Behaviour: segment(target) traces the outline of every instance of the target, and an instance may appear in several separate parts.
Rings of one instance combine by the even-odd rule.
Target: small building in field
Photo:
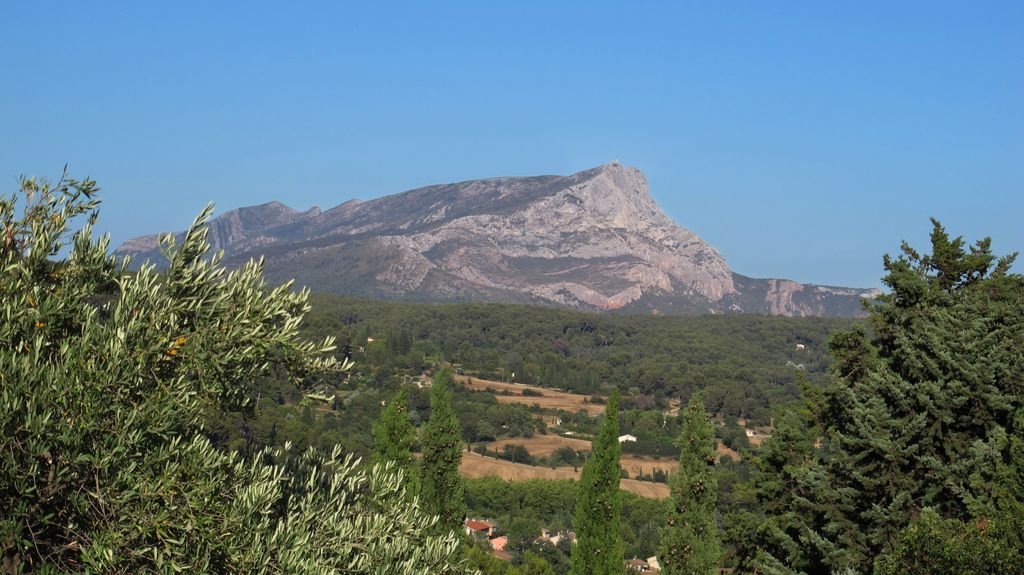
[[[485,540],[491,537],[494,532],[494,526],[489,523],[483,521],[472,519],[467,519],[464,523],[466,533],[473,536],[478,539]]]
[[[501,536],[494,538],[490,539],[490,543],[492,547],[495,552],[500,552],[504,551],[504,549],[508,542],[508,536]]]
[[[619,443],[630,442],[636,442],[637,438],[634,436],[630,434],[626,434],[618,437],[618,441]]]

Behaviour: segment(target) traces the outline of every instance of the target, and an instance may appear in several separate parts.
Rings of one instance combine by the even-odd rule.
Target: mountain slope
[[[228,263],[240,263],[251,257],[266,256],[266,274],[275,281],[293,278],[315,290],[364,296],[424,300],[464,300],[554,304],[583,309],[674,313],[742,312],[790,315],[856,315],[860,299],[871,291],[806,285],[784,280],[757,280],[733,273],[717,251],[693,233],[677,225],[663,213],[650,196],[643,173],[615,162],[568,176],[498,178],[426,187],[369,201],[351,200],[324,212],[316,208],[300,213],[277,202],[230,211],[210,222],[211,238],[215,248],[224,250]],[[160,258],[156,235],[126,241],[116,253],[133,256],[137,261]]]

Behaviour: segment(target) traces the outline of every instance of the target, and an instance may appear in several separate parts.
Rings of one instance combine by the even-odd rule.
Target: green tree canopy
[[[927,508],[895,539],[892,551],[879,559],[876,563],[875,574],[880,575],[986,575],[997,573],[1004,575],[1019,575],[1024,573],[1021,551],[1005,544],[1009,536],[1020,534],[1009,531],[1010,525],[1005,522],[969,521],[941,517],[934,509]]]
[[[624,569],[623,544],[619,529],[621,508],[620,481],[620,455],[618,410],[619,394],[617,389],[608,400],[603,423],[598,436],[593,442],[592,455],[583,468],[575,514],[575,527],[578,540],[572,551],[572,574],[577,575],[621,575]]]
[[[415,493],[418,489],[418,473],[412,453],[412,448],[415,437],[415,429],[409,416],[407,390],[403,387],[388,404],[382,412],[379,419],[374,425],[375,451],[374,460],[378,462],[394,462],[396,467],[401,471],[411,493]]]
[[[464,481],[459,472],[462,455],[462,445],[459,423],[452,408],[450,387],[453,383],[451,369],[445,368],[435,376],[431,389],[430,401],[431,411],[429,419],[422,431],[421,441],[423,453],[421,487],[421,493],[425,509],[442,517],[439,527],[442,531],[461,532],[466,512],[464,493]]]
[[[932,254],[922,255],[904,243],[899,258],[885,257],[885,282],[891,291],[869,307],[872,335],[858,328],[834,337],[831,348],[836,359],[834,384],[827,392],[820,416],[829,453],[827,480],[816,500],[828,521],[829,537],[847,553],[835,556],[832,567],[869,570],[872,560],[888,549],[909,521],[927,507],[942,517],[965,519],[988,508],[993,498],[994,474],[1007,453],[1007,430],[1024,392],[1024,277],[1009,272],[1014,256],[996,258],[986,238],[965,250],[963,238],[951,239],[941,225],[933,219]]]
[[[819,533],[822,528],[817,508],[811,503],[820,493],[821,456],[814,446],[818,431],[806,409],[786,409],[775,418],[773,433],[753,456],[751,482],[754,487],[761,516],[753,518],[754,527],[751,532],[742,534],[742,539],[735,542],[739,549],[739,568],[767,575],[790,575],[796,573],[823,575],[831,573],[827,563],[839,550]]]
[[[408,503],[403,487],[385,468],[359,469],[338,451],[297,453],[288,448],[265,451],[250,459],[216,450],[204,436],[204,410],[243,407],[250,402],[252,382],[280,367],[296,376],[342,368],[326,355],[332,342],[300,342],[296,330],[307,308],[306,293],[265,285],[259,261],[228,272],[210,252],[205,225],[212,209],[205,209],[181,240],[162,239],[169,266],[163,274],[146,264],[136,273],[127,273],[127,261],[108,256],[109,239],[93,237],[97,187],[93,181],[22,179],[21,195],[0,199],[0,510],[0,569],[6,572],[64,572],[129,573],[178,571],[268,573],[453,573],[461,570],[456,562],[458,539],[426,534],[437,521]],[[89,219],[79,230],[72,229],[79,216]]]
[[[705,410],[702,398],[695,394],[691,399],[684,413],[684,420],[678,440],[681,449],[678,472],[672,477],[671,504],[658,555],[663,571],[666,575],[705,575],[717,573],[721,558],[720,542],[716,520],[717,479],[714,470],[716,454],[716,443],[713,426]]]

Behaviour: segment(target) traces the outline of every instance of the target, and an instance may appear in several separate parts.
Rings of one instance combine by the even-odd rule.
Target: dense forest
[[[538,385],[587,394],[606,394],[614,387],[632,395],[648,395],[660,401],[669,397],[688,398],[693,391],[702,390],[711,412],[766,421],[772,406],[799,397],[794,375],[800,370],[814,384],[825,384],[831,359],[826,345],[830,333],[849,327],[855,320],[738,315],[676,317],[601,315],[534,306],[491,304],[420,304],[372,301],[326,295],[312,295],[313,308],[302,327],[311,337],[337,336],[340,355],[354,359],[360,365],[373,366],[381,379],[395,372],[424,370],[438,360],[451,362],[484,378]]]
[[[24,179],[21,193],[0,204],[0,573],[124,572],[379,573],[622,574],[628,558],[638,569],[654,556],[665,573],[714,573],[723,566],[744,574],[1024,574],[1024,277],[1011,272],[1014,256],[996,257],[987,239],[970,246],[933,221],[930,254],[903,245],[900,255],[884,258],[886,294],[870,304],[867,322],[734,316],[687,318],[601,316],[522,306],[395,304],[316,296],[265,283],[259,262],[228,271],[208,249],[205,211],[179,244],[165,240],[169,266],[161,273],[147,266],[134,273],[91,233],[98,203],[92,181]],[[459,469],[470,448],[542,436],[587,445],[539,457],[508,442],[503,452],[521,464],[582,469],[578,480],[464,478]],[[665,457],[677,464],[660,479],[669,498],[642,498],[622,490],[627,456],[652,465]],[[460,384],[460,371],[473,377],[540,385],[516,395]],[[539,407],[556,388],[573,391],[591,411]],[[484,537],[462,533],[466,516],[488,519],[498,530]],[[506,550],[491,553],[499,537]],[[764,441],[747,440],[756,428]]]
[[[859,322],[853,320],[730,315],[694,317],[600,315],[534,306],[491,304],[434,304],[387,302],[312,294],[311,309],[298,329],[310,339],[336,338],[336,358],[355,362],[344,379],[309,379],[307,386],[317,386],[332,399],[326,404],[307,399],[304,391],[281,376],[264,378],[254,390],[258,409],[211,417],[215,444],[254,449],[291,442],[301,447],[342,445],[347,452],[366,457],[372,450],[371,426],[385,401],[404,385],[409,387],[410,414],[417,427],[430,416],[428,391],[410,384],[444,364],[479,377],[568,390],[600,398],[616,388],[624,392],[623,432],[638,434],[641,441],[626,448],[634,452],[674,456],[675,421],[660,417],[668,399],[687,399],[693,391],[701,391],[708,409],[734,425],[719,434],[730,443],[745,445],[744,433],[733,424],[740,417],[758,425],[769,425],[774,407],[800,399],[798,380],[820,387],[827,383],[830,363],[827,341],[830,334]],[[453,389],[464,440],[471,443],[543,432],[543,423],[523,405],[500,404],[492,394]],[[597,419],[582,413],[562,413],[567,428],[590,436],[597,428]]]

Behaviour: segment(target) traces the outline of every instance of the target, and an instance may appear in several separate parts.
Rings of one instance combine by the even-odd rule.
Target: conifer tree
[[[591,458],[586,462],[582,474],[574,518],[578,542],[572,549],[572,575],[621,575],[624,570],[624,549],[619,527],[621,509],[620,480],[620,455],[618,410],[619,394],[616,389],[607,402],[604,420],[598,436],[593,443]]]
[[[373,461],[379,463],[394,462],[398,470],[402,471],[409,493],[413,495],[417,491],[419,482],[412,451],[412,447],[415,436],[415,429],[409,416],[407,392],[403,387],[383,410],[379,419],[374,425],[375,450]]]
[[[1024,555],[1024,408],[1018,410],[1013,425],[1013,432],[1009,439],[1008,461],[1000,465],[996,477],[996,487],[992,514],[1007,524],[1007,531],[1010,535],[1008,545],[1014,547],[1019,554]]]
[[[825,447],[831,454],[815,504],[826,515],[831,539],[844,551],[832,560],[832,569],[870,571],[873,559],[887,551],[910,520],[925,508],[932,508],[939,517],[969,517],[993,500],[994,475],[1006,452],[1006,431],[1024,393],[1024,362],[1019,361],[1024,344],[1024,277],[1009,272],[1014,256],[998,258],[991,253],[989,238],[966,249],[962,238],[951,239],[941,225],[933,219],[932,253],[922,255],[904,243],[900,258],[885,257],[885,284],[892,290],[869,307],[872,335],[859,327],[833,338],[830,346],[836,360],[834,385],[827,391],[819,416],[825,431]]]
[[[423,452],[421,483],[421,497],[426,512],[441,516],[439,529],[445,531],[460,531],[465,517],[464,483],[459,471],[462,455],[462,445],[459,422],[452,409],[451,398],[452,372],[446,367],[436,375],[431,390],[431,412],[428,422],[424,427],[421,441]]]
[[[755,488],[758,505],[764,515],[758,519],[756,529],[741,541],[734,542],[741,548],[738,568],[744,572],[749,570],[768,575],[786,575],[795,573],[826,574],[832,572],[826,562],[838,553],[835,547],[819,534],[822,525],[820,516],[807,502],[817,495],[818,488],[814,480],[816,473],[820,471],[819,455],[814,447],[817,430],[810,419],[807,410],[790,408],[776,416],[772,436],[764,442],[751,460],[752,471],[751,482]]]
[[[659,551],[659,561],[665,575],[705,575],[716,573],[721,559],[720,543],[716,519],[717,480],[714,469],[716,452],[713,426],[705,410],[701,397],[695,395],[690,401],[684,415],[684,420],[678,440],[680,448],[679,469],[672,481],[671,504]]]
[[[934,509],[925,508],[897,538],[892,550],[875,560],[875,574],[880,575],[929,575],[933,573],[948,575],[988,575],[996,572],[1005,575],[1024,575],[1024,410],[1019,410],[1014,425],[1014,433],[1009,440],[1009,460],[998,466],[992,504],[985,509],[979,509],[978,517],[965,521],[958,518],[943,518]]]

